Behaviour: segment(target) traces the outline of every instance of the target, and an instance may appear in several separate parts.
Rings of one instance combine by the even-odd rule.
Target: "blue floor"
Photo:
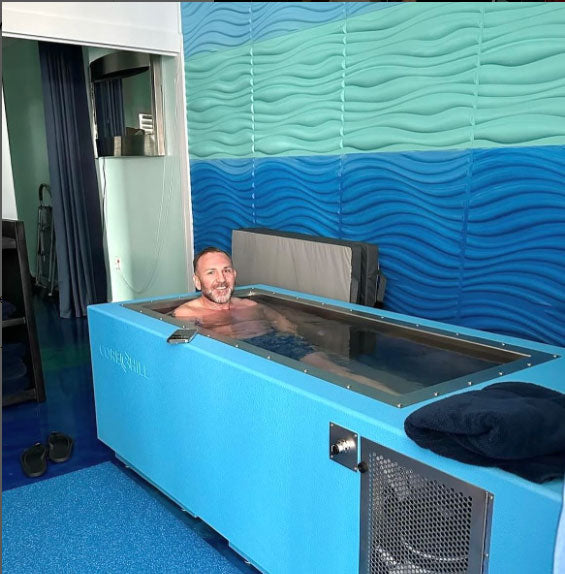
[[[28,490],[29,485],[34,485],[35,492],[44,481],[43,493],[57,492],[64,475],[92,467],[98,469],[106,462],[117,472],[122,473],[174,516],[180,517],[184,526],[207,545],[222,555],[235,569],[224,571],[248,574],[257,574],[257,570],[245,562],[229,548],[227,541],[201,521],[190,517],[131,471],[127,471],[115,458],[113,452],[97,439],[87,323],[86,319],[60,319],[55,301],[35,296],[34,302],[47,399],[44,403],[29,402],[3,408],[2,427],[2,482],[3,498],[10,500],[10,491],[17,493]],[[22,451],[36,442],[45,442],[50,432],[55,430],[70,435],[74,441],[73,456],[67,461],[59,464],[49,463],[47,472],[39,478],[28,478],[21,469],[19,458]],[[34,534],[34,524],[29,522],[29,547],[41,544]],[[10,532],[4,531],[11,526],[3,522],[3,537]],[[124,528],[130,528],[124,515]],[[73,478],[71,474],[68,484],[73,484]],[[125,554],[129,548],[122,548]]]
[[[47,399],[44,403],[28,402],[3,408],[2,419],[3,430],[2,459],[2,487],[4,491],[29,483],[44,480],[112,459],[114,454],[97,439],[96,432],[87,322],[85,318],[77,319],[59,319],[55,301],[36,296],[34,300],[35,312]],[[64,463],[49,465],[47,472],[42,477],[31,479],[25,476],[21,470],[19,458],[22,451],[36,442],[46,442],[50,431],[59,431],[71,436],[74,441],[74,452],[70,460]]]
[[[23,574],[37,572],[47,574],[104,572],[131,573],[148,572],[152,573],[239,574],[242,570],[207,543],[200,534],[189,526],[180,512],[175,512],[132,478],[125,469],[120,469],[110,461],[52,479],[13,489],[3,495],[2,571],[7,574]]]

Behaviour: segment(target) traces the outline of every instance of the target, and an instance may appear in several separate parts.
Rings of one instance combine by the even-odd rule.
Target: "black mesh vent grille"
[[[366,556],[361,556],[362,572],[368,574],[468,574],[482,571],[482,556],[470,561],[473,533],[477,521],[473,519],[477,509],[474,503],[474,497],[465,483],[451,477],[445,482],[439,472],[426,473],[427,466],[410,459],[411,464],[405,465],[378,452],[365,453],[364,460],[368,462],[369,470],[363,477],[365,483],[362,504],[366,505],[365,516],[366,524],[361,534],[367,538],[361,544]],[[484,527],[480,535],[484,539]],[[482,543],[479,550],[482,555]],[[458,488],[458,481],[463,487]]]

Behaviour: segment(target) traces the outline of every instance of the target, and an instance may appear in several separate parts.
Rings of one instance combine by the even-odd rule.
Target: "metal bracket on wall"
[[[354,471],[358,471],[357,459],[358,461],[358,435],[352,431],[330,421],[329,434],[329,453],[330,459]]]

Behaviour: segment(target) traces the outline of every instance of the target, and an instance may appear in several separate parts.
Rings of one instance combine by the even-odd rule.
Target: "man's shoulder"
[[[251,300],[253,299],[244,299],[236,297],[231,298],[231,305],[234,307],[249,307],[256,306],[258,302]]]
[[[193,316],[198,314],[198,310],[201,309],[201,306],[198,299],[193,299],[187,302],[186,302],[178,307],[173,311],[172,315],[176,317],[188,317]]]

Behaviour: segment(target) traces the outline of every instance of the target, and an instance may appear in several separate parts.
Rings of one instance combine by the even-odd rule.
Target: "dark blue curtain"
[[[126,135],[123,100],[122,79],[118,78],[113,80],[94,83],[95,95],[97,133],[98,138],[106,138]]]
[[[63,318],[85,316],[87,305],[106,301],[107,290],[101,213],[87,98],[82,51],[81,47],[40,42],[39,47],[45,114],[45,118],[56,244],[60,313]]]

